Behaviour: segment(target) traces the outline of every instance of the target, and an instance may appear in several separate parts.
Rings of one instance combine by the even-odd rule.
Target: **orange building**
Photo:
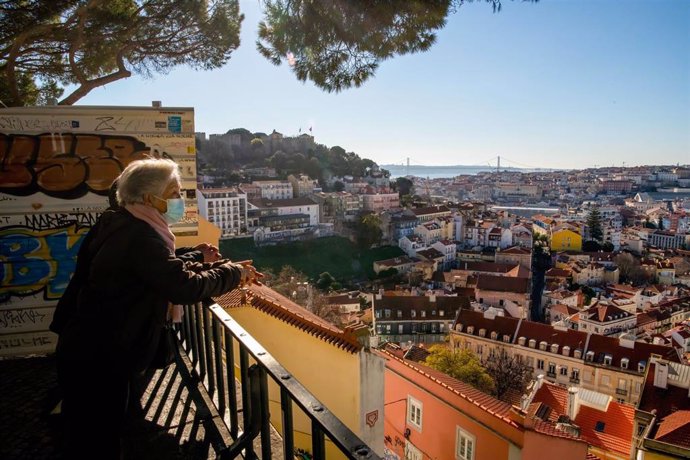
[[[561,460],[584,460],[587,455],[587,443],[568,433],[560,431],[506,403],[498,400],[440,372],[421,364],[403,359],[399,354],[389,350],[379,350],[380,355],[386,359],[385,369],[384,438],[386,458],[393,460],[402,459],[423,460],[540,459],[557,457]]]

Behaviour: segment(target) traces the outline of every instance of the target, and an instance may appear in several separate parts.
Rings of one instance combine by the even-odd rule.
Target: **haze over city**
[[[164,106],[194,106],[197,132],[222,133],[237,126],[268,134],[274,129],[288,136],[311,131],[319,144],[338,145],[381,164],[401,164],[409,157],[412,164],[441,165],[484,165],[499,154],[505,167],[584,168],[595,166],[690,163],[690,2],[668,1],[585,1],[504,2],[502,11],[496,15],[486,3],[466,4],[449,16],[447,26],[439,32],[436,43],[428,52],[398,57],[382,63],[375,76],[361,87],[337,93],[326,93],[310,83],[300,83],[286,65],[274,67],[255,50],[257,24],[260,19],[259,1],[240,1],[245,18],[242,27],[242,44],[224,68],[208,72],[179,68],[167,75],[157,75],[149,80],[136,76],[93,91],[78,103],[82,105],[145,105],[160,99]]]

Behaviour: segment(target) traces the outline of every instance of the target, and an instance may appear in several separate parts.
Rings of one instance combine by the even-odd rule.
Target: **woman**
[[[177,165],[169,160],[142,160],[130,164],[118,178],[117,198],[120,209],[104,213],[96,230],[87,243],[89,256],[88,273],[82,276],[75,297],[76,305],[60,332],[57,348],[58,374],[63,396],[63,412],[66,428],[66,458],[120,458],[120,433],[131,378],[146,369],[154,356],[170,305],[189,304],[222,294],[255,279],[256,273],[253,268],[224,261],[207,264],[185,262],[175,256],[175,238],[167,224],[181,220],[184,214],[184,203],[180,195],[180,179]]]

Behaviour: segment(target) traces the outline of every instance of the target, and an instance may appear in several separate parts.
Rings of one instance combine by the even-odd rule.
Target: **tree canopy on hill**
[[[291,174],[305,174],[325,185],[331,177],[341,177],[346,176],[363,177],[378,169],[378,165],[372,160],[359,157],[355,152],[348,152],[340,146],[329,147],[314,143],[312,138],[308,136],[301,145],[305,147],[304,151],[297,151],[293,141],[300,138],[289,138],[277,137],[273,139],[262,133],[251,133],[243,128],[228,130],[228,134],[240,134],[240,140],[235,139],[232,144],[227,136],[213,137],[207,140],[197,140],[197,149],[200,161],[204,168],[227,174],[233,171],[251,167],[273,167],[280,177],[284,178]],[[388,175],[388,171],[382,170],[383,174]]]

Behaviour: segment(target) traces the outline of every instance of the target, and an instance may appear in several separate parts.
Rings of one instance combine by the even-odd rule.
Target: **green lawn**
[[[237,261],[251,258],[258,270],[269,270],[277,274],[284,265],[289,265],[306,274],[313,280],[317,279],[320,273],[328,272],[339,281],[346,284],[352,280],[370,278],[374,275],[372,266],[373,261],[396,257],[405,253],[398,247],[388,246],[361,251],[347,239],[334,236],[307,241],[256,248],[252,238],[221,240],[220,249],[223,256]]]

